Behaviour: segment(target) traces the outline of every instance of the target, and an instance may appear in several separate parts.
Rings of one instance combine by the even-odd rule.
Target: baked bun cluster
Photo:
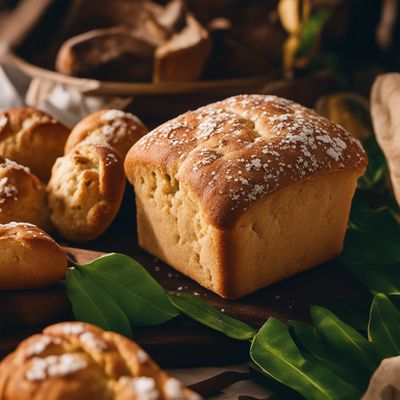
[[[12,222],[0,225],[0,290],[12,290],[37,288],[49,285],[63,279],[67,266],[67,259],[61,247],[48,235],[43,231],[32,224]]]
[[[71,37],[61,44],[57,56],[55,66],[58,72],[75,76],[118,81],[130,80],[135,81],[172,82],[197,80],[202,74],[206,60],[211,50],[211,42],[209,32],[193,14],[187,11],[185,2],[178,0],[171,0],[164,5],[151,1],[115,1],[111,3],[100,1],[94,6],[83,2],[74,11],[78,19],[90,14],[91,30],[82,29],[80,33]]]
[[[0,224],[15,221],[31,223],[47,231],[55,229],[65,238],[75,241],[84,241],[93,239],[105,231],[117,214],[123,195],[125,184],[123,161],[128,150],[141,137],[147,133],[147,129],[139,119],[133,115],[119,110],[104,110],[93,113],[81,121],[71,131],[46,113],[32,108],[14,108],[0,113]]]
[[[188,112],[160,126],[138,141],[128,153],[125,162],[126,175],[135,188],[139,243],[146,250],[209,289],[227,298],[236,298],[332,259],[341,253],[352,199],[358,178],[366,171],[367,159],[360,142],[341,127],[312,111],[291,101],[273,96],[257,95],[240,95]]]
[[[118,212],[123,196],[126,182],[123,163],[126,153],[137,140],[147,133],[147,129],[139,119],[133,115],[119,110],[102,110],[88,116],[75,126],[65,145],[65,155],[57,159],[53,167],[51,178],[47,186],[49,207],[52,222],[62,236],[70,240],[78,242],[93,240],[104,232],[111,223]]]
[[[91,325],[77,322],[67,322],[49,326],[40,334],[32,336],[21,343],[14,353],[10,354],[0,365],[0,399],[5,400],[59,400],[64,399],[85,400],[90,399],[103,400],[130,400],[134,399],[153,400],[199,400],[201,397],[183,386],[180,382],[163,372],[137,344],[113,332],[107,332]]]

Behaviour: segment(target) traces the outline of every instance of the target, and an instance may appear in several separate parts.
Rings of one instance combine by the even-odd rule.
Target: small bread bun
[[[44,112],[31,108],[14,108],[7,111],[0,113],[0,156],[13,160],[30,168],[34,174],[38,176],[43,182],[47,182],[50,177],[51,168],[57,157],[62,156],[65,143],[69,134],[69,129]]]
[[[144,124],[135,116],[129,113],[113,109],[111,110],[101,110],[90,115],[83,119],[73,128],[65,146],[65,153],[71,152],[77,144],[84,142],[88,142],[112,146],[117,152],[123,161],[126,154],[133,144],[137,142],[141,137],[145,135],[148,131]]]
[[[61,247],[49,236],[43,231],[32,224],[20,222],[13,222],[0,225],[0,290],[11,290],[36,288],[50,285],[63,279],[67,266],[67,259]]]
[[[99,400],[201,400],[200,396],[186,388],[177,380],[168,376],[155,363],[137,344],[118,334],[106,331],[88,324],[77,322],[66,322],[50,326],[40,334],[32,336],[22,342],[14,352],[4,359],[0,366],[0,399],[5,400],[54,400],[65,399],[84,400],[88,399]]]
[[[7,159],[5,160],[0,157],[0,223],[2,224],[14,221],[22,221],[31,223],[36,225],[43,229],[49,230],[51,225],[47,205],[45,187],[36,176],[32,174],[28,168]]]
[[[92,143],[82,143],[63,157],[58,158],[52,169],[52,175],[47,187],[50,212],[52,221],[62,236],[70,240],[78,242],[88,241],[94,239],[104,232],[117,214],[125,188],[125,176],[122,162],[118,154],[111,147]]]

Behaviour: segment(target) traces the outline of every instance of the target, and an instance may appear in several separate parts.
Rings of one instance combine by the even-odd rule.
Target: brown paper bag
[[[389,166],[391,179],[396,199],[400,205],[400,73],[390,73],[378,76],[373,85],[371,93],[371,111],[373,124],[377,140],[385,155]]]

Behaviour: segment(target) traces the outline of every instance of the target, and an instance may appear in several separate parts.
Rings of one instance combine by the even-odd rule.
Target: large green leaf
[[[116,332],[128,337],[132,337],[132,331],[127,317],[114,300],[104,291],[95,284],[92,280],[87,278],[84,274],[77,269],[68,269],[65,277],[66,287],[66,291],[72,305],[74,315],[77,320],[90,323],[106,330]]]
[[[377,265],[372,265],[365,261],[350,261],[343,259],[344,264],[350,269],[353,274],[371,290],[375,292],[381,292],[390,295],[400,295],[400,263],[389,265],[385,265],[381,266]]]
[[[381,225],[385,224],[385,220],[387,220],[387,214],[382,213],[378,216],[374,216],[376,220],[376,225],[371,225],[369,230],[360,225],[357,228],[349,229],[346,233],[344,248],[341,258],[346,262],[357,262],[364,261],[369,264],[376,265],[390,265],[400,262],[400,239],[396,243],[396,235],[400,229],[396,226],[394,230],[391,222],[385,225],[386,231]]]
[[[185,293],[170,293],[169,297],[172,303],[184,314],[194,320],[213,329],[223,333],[232,338],[239,340],[251,340],[257,332],[252,327],[225,314],[218,311],[204,300],[197,296]]]
[[[371,375],[375,370],[379,364],[382,358],[382,354],[379,350],[376,345],[370,342],[354,329],[340,320],[331,312],[325,308],[317,306],[311,306],[311,317],[316,328],[335,351],[348,362],[368,381]]]
[[[138,262],[125,255],[115,253],[111,253],[101,257],[85,265],[78,265],[77,268],[83,272],[89,278],[110,295],[125,313],[131,323],[135,326],[147,326],[158,325],[175,317],[180,314],[171,304],[164,290]]]
[[[344,381],[328,368],[316,360],[309,357],[303,356],[290,335],[288,329],[283,323],[276,319],[270,318],[262,327],[254,338],[252,344],[250,351],[251,358],[256,365],[269,376],[273,378],[295,390],[309,400],[347,400],[360,398],[361,392],[354,386]]]
[[[400,312],[394,304],[383,294],[377,294],[374,298],[371,308],[368,330],[369,339],[375,343],[383,349],[384,349],[386,357],[396,356],[400,355]]]
[[[297,321],[289,321],[289,328],[292,329],[295,338],[304,349],[345,381],[355,386],[361,390],[365,390],[368,382],[354,370],[353,366],[348,363],[346,358],[343,357],[324,339],[319,331],[311,326]]]
[[[341,259],[346,266],[351,270],[353,274],[369,288],[374,291],[382,292],[388,294],[400,294],[400,226],[393,214],[387,209],[373,210],[367,203],[364,197],[358,194],[355,199],[352,209],[350,223],[345,239],[344,248]]]

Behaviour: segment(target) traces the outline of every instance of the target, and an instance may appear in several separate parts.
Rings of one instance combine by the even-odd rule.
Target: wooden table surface
[[[273,316],[284,320],[295,319],[307,322],[309,306],[313,304],[323,305],[335,310],[354,308],[368,304],[369,293],[339,262],[335,261],[290,278],[235,301],[228,301],[210,292],[140,249],[137,244],[133,200],[133,193],[129,187],[120,213],[107,233],[92,243],[86,243],[85,247],[93,251],[69,250],[79,261],[84,262],[97,257],[100,252],[120,252],[131,256],[141,263],[165,289],[174,291],[181,286],[185,292],[198,293],[215,307],[236,318],[258,327],[269,317]],[[226,338],[225,336],[184,318],[178,318],[158,327],[134,329],[134,338],[163,366],[174,367],[208,365],[213,364],[226,365],[248,359],[248,344]],[[33,332],[37,332],[43,326],[56,321],[72,319],[71,308],[62,283],[49,288],[38,290],[0,293],[0,354],[4,355],[15,347],[20,340]],[[65,243],[70,246],[75,244]],[[342,303],[343,309],[339,309]]]

